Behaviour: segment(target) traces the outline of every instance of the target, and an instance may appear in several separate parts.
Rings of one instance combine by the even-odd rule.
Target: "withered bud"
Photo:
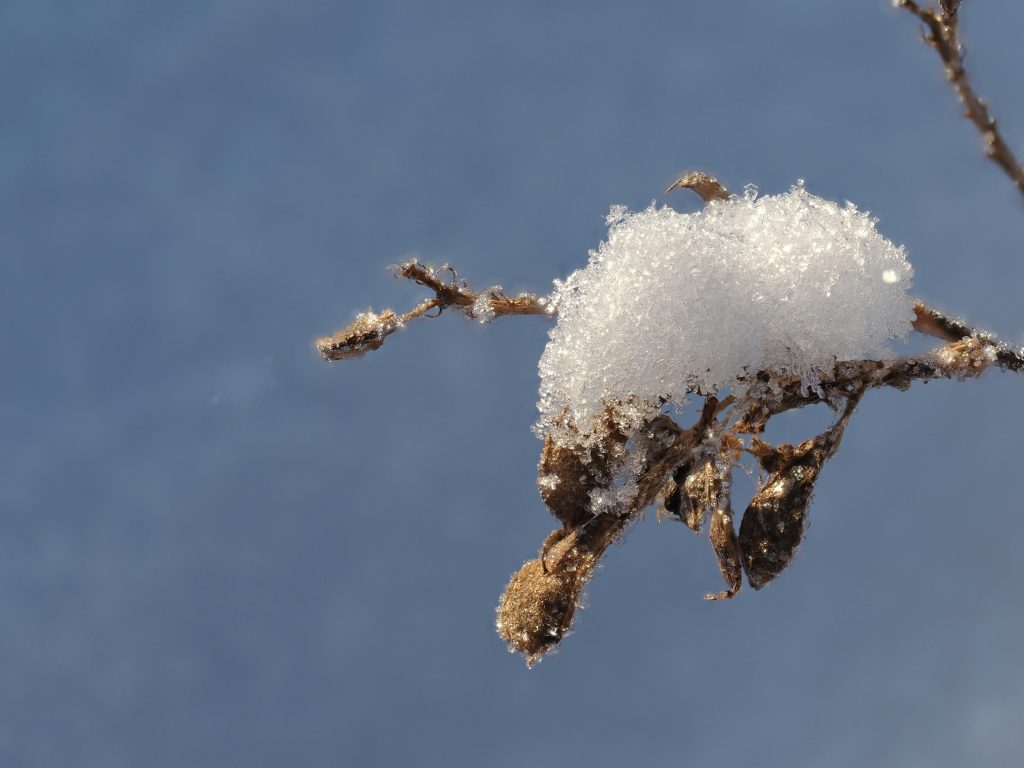
[[[608,456],[593,448],[567,447],[558,443],[551,435],[546,435],[539,465],[538,486],[542,499],[553,516],[567,528],[579,527],[591,517],[590,494],[593,490],[608,486],[611,481]]]
[[[512,577],[499,603],[497,614],[498,634],[509,643],[510,650],[522,653],[530,666],[557,645],[570,629],[585,586],[607,548],[620,537],[635,516],[604,514],[590,519],[587,524],[572,530],[560,529],[553,532],[545,543],[546,557],[529,561]]]
[[[387,309],[378,314],[371,310],[361,313],[347,326],[333,335],[317,339],[316,346],[319,354],[329,362],[362,357],[366,352],[376,350],[384,343],[384,339],[402,324],[394,311]]]
[[[629,439],[617,425],[615,406],[608,405],[601,441],[597,444],[562,444],[550,434],[546,434],[538,468],[538,491],[552,515],[569,530],[586,523],[591,517],[591,491],[610,487],[612,482],[615,461],[621,457],[622,448]],[[649,430],[661,425],[665,420],[660,417],[648,425]]]
[[[599,559],[599,554],[586,547],[575,534],[569,534],[553,547],[545,568],[540,559],[530,560],[513,576],[504,593],[497,610],[497,628],[500,636],[508,642],[510,649],[523,654],[530,667],[547,652],[555,647],[569,630],[583,589]]]

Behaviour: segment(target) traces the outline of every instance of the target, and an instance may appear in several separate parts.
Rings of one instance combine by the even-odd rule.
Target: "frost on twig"
[[[459,279],[457,273],[448,265],[436,270],[413,259],[393,268],[394,277],[407,279],[430,289],[435,295],[401,316],[389,309],[376,313],[370,310],[359,314],[353,322],[333,335],[320,338],[316,343],[317,352],[326,360],[333,361],[362,357],[367,351],[377,350],[387,337],[410,321],[420,317],[436,317],[445,309],[452,308],[483,323],[499,316],[512,315],[537,315],[552,314],[553,308],[541,298],[527,292],[509,298],[498,286],[478,293],[471,290],[465,281]],[[449,280],[442,279],[441,274],[449,272]]]
[[[913,0],[894,0],[894,7],[903,8],[918,18],[926,26],[922,36],[925,42],[935,50],[944,64],[945,73],[965,110],[965,115],[976,127],[982,136],[987,157],[1000,167],[1020,191],[1024,194],[1024,168],[1005,141],[995,119],[991,116],[986,102],[977,95],[969,80],[965,66],[963,48],[959,34],[959,12],[962,0],[939,0],[937,8],[924,6]]]
[[[804,537],[809,503],[822,468],[835,454],[852,414],[868,391],[886,386],[905,391],[914,381],[973,378],[991,367],[1024,372],[1024,354],[909,297],[910,270],[904,251],[875,231],[876,221],[850,204],[841,206],[811,195],[799,185],[782,195],[760,197],[752,190],[737,198],[706,174],[689,174],[670,186],[693,189],[707,202],[704,210],[686,215],[654,206],[635,214],[618,205],[609,213],[609,238],[590,254],[589,265],[556,284],[551,297],[507,296],[496,287],[478,294],[448,268],[449,278],[413,260],[400,266],[395,274],[427,287],[434,295],[406,314],[365,312],[342,331],[317,343],[328,361],[361,356],[411,320],[451,308],[480,321],[503,315],[530,314],[558,318],[540,362],[540,418],[535,428],[543,442],[537,486],[558,526],[510,580],[497,610],[498,633],[531,664],[556,647],[570,630],[584,589],[608,547],[656,501],[659,516],[678,521],[700,534],[706,527],[725,587],[705,597],[724,601],[739,592],[744,577],[754,590],[763,588],[789,567]],[[834,425],[796,445],[773,445],[761,439],[769,420],[780,413],[821,402],[837,413]],[[737,528],[733,518],[732,471],[744,454],[755,458],[762,474]],[[944,342],[930,352],[909,356],[894,355],[890,342],[915,330]],[[704,400],[689,427],[680,425],[693,397]]]

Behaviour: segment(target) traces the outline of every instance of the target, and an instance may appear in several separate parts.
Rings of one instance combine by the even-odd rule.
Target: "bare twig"
[[[421,317],[437,317],[428,313],[436,309],[438,315],[446,308],[455,308],[468,317],[484,320],[510,315],[535,315],[556,316],[557,310],[553,303],[532,293],[522,293],[512,297],[508,296],[497,286],[478,293],[470,289],[466,281],[459,279],[454,269],[447,265],[436,270],[413,259],[393,268],[395,277],[407,279],[431,289],[435,296],[401,315],[390,309],[377,313],[370,310],[359,314],[352,323],[334,334],[317,339],[315,346],[321,357],[331,362],[362,357],[366,352],[378,349],[387,337],[404,326],[409,321]],[[677,188],[686,188],[694,191],[706,202],[729,199],[729,192],[716,179],[702,172],[694,172],[682,176],[666,190],[665,195]],[[445,272],[450,273],[450,279],[444,280],[439,275]]]
[[[987,105],[974,91],[967,76],[958,29],[958,12],[961,4],[960,0],[939,0],[939,8],[924,7],[914,0],[895,0],[894,7],[901,7],[917,17],[927,27],[922,39],[935,49],[944,64],[946,75],[965,109],[965,116],[975,125],[982,135],[987,156],[1002,169],[1020,191],[1024,194],[1024,168],[1005,142],[994,118],[990,115]]]
[[[471,290],[465,281],[459,280],[454,270],[446,266],[437,271],[413,259],[394,268],[395,277],[411,280],[432,290],[435,296],[400,316],[388,308],[378,314],[371,310],[358,315],[352,323],[331,336],[323,337],[316,341],[317,352],[326,360],[333,361],[356,358],[380,347],[387,336],[401,328],[409,321],[421,317],[434,317],[428,313],[436,309],[439,315],[445,308],[454,308],[469,317],[488,318],[510,315],[541,315],[554,316],[556,312],[553,305],[535,294],[523,293],[510,297],[503,293],[499,286],[478,293]],[[446,281],[439,277],[439,272],[451,272],[451,279]]]

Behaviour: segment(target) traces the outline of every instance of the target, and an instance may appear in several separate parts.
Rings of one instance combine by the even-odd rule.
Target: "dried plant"
[[[566,417],[557,436],[546,433],[539,464],[538,486],[542,499],[559,525],[543,542],[537,557],[525,563],[512,578],[498,604],[498,633],[531,664],[553,649],[570,629],[582,592],[604,553],[649,506],[659,501],[658,514],[682,522],[698,534],[706,525],[726,588],[706,595],[706,600],[730,599],[741,587],[743,573],[754,590],[764,587],[790,565],[804,537],[808,506],[821,470],[839,448],[846,426],[867,390],[884,387],[906,390],[916,381],[975,378],[991,367],[1019,373],[1024,372],[1024,352],[998,342],[994,337],[916,301],[912,329],[944,342],[927,353],[878,359],[839,360],[812,384],[788,371],[768,369],[750,372],[744,391],[719,399],[717,392],[690,391],[704,399],[699,417],[687,428],[660,411],[627,428],[620,416],[635,404],[623,400],[604,402],[604,418],[587,434],[565,439],[579,428]],[[498,286],[477,293],[448,266],[435,270],[413,259],[395,268],[395,276],[423,285],[434,295],[403,315],[391,310],[363,312],[345,329],[317,341],[318,351],[328,362],[358,357],[381,346],[389,335],[417,318],[436,316],[448,309],[482,321],[508,315],[558,316],[555,302],[533,294],[505,295]],[[898,4],[916,14],[930,29],[926,38],[939,52],[971,119],[983,130],[990,155],[1024,191],[1020,166],[1005,145],[987,111],[966,81],[957,33],[958,1],[944,0],[936,12],[906,0]],[[837,414],[833,426],[797,445],[772,445],[761,440],[767,424],[775,415],[816,403],[826,403]],[[737,531],[733,519],[731,492],[732,471],[743,455],[753,456],[761,470],[757,491],[747,505]],[[731,199],[726,189],[706,173],[684,175],[667,190],[690,188],[709,204]],[[624,467],[633,481],[621,483]]]

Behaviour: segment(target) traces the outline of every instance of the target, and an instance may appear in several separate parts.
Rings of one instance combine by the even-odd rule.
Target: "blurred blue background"
[[[701,597],[720,582],[708,542],[649,516],[608,557],[562,650],[529,672],[494,635],[494,608],[506,581],[554,526],[535,490],[537,361],[546,339],[545,321],[528,317],[481,327],[454,316],[415,325],[360,362],[329,366],[316,359],[311,342],[370,306],[410,308],[424,293],[387,277],[385,267],[411,254],[456,265],[474,285],[540,291],[585,262],[613,202],[642,208],[684,169],[707,169],[737,192],[749,181],[772,194],[805,177],[809,191],[873,211],[884,234],[909,248],[917,296],[1024,343],[1024,200],[984,155],[912,18],[882,2],[695,3],[245,2],[10,1],[0,4],[0,200],[0,359],[0,764],[7,766],[669,765],[898,766],[1019,765],[1024,745],[1024,620],[1018,588],[1024,534],[1019,485],[1024,380],[1003,374],[869,394],[818,487],[808,539],[795,566],[766,590],[710,606]],[[962,14],[972,75],[1016,148],[1024,153],[1022,3],[968,3]],[[805,438],[822,414],[792,418],[775,437]],[[687,211],[697,206],[684,192],[671,201]]]

